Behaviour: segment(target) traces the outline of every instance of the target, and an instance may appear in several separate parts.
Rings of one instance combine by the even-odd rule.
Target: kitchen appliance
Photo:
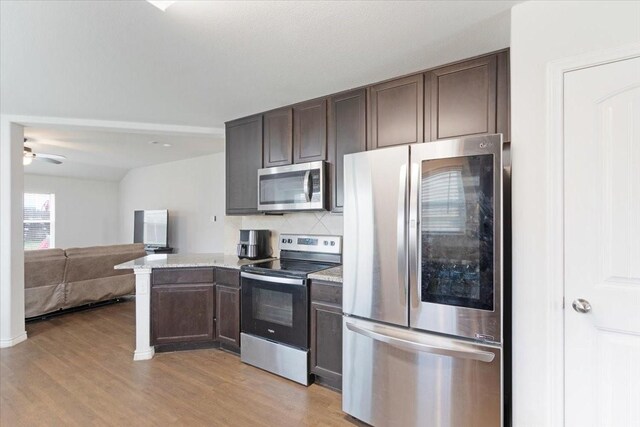
[[[283,234],[279,238],[280,258],[272,261],[241,266],[241,360],[247,363],[305,385],[309,385],[309,310],[310,302],[307,276],[311,273],[340,265],[342,258],[342,238],[337,236],[303,235]]]
[[[343,411],[371,425],[433,426],[508,426],[509,390],[509,270],[504,268],[509,262],[508,182],[510,170],[503,152],[502,135],[489,135],[461,139],[445,140],[353,154],[344,156],[345,167],[343,315]]]
[[[238,258],[249,259],[262,259],[271,257],[272,253],[270,240],[271,238],[271,230],[240,230],[240,237],[239,242],[237,245],[237,254]]]
[[[260,169],[258,171],[258,210],[267,212],[292,211],[327,210],[328,203],[326,179],[327,162],[321,161]]]

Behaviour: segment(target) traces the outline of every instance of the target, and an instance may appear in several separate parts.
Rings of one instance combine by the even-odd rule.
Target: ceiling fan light
[[[28,165],[32,163],[33,159],[36,155],[33,153],[31,148],[25,146],[23,149],[23,165]]]
[[[159,9],[163,11],[167,11],[165,10],[174,3],[177,1],[173,0],[175,1],[157,0],[147,0],[149,3],[153,5]]]

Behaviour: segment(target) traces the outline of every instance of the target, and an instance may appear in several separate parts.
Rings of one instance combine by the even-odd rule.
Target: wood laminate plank
[[[0,425],[15,426],[27,425],[114,426],[130,425],[147,426],[174,424],[182,425],[235,426],[328,426],[361,425],[341,411],[341,396],[334,391],[315,385],[305,387],[240,362],[237,356],[215,349],[158,354],[150,361],[134,362],[132,358],[135,342],[135,304],[131,301],[74,313],[27,324],[28,340],[12,348],[0,349]]]

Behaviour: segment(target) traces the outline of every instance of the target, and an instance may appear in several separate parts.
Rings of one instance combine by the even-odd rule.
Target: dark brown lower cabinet
[[[189,342],[198,342],[215,341],[214,319],[215,295],[213,282],[208,284],[173,284],[153,286],[151,290],[151,345],[175,344]]]
[[[341,284],[334,283],[313,281],[311,285],[311,371],[315,376],[317,382],[338,390],[342,389],[342,289]]]
[[[240,289],[236,287],[223,286],[219,284],[216,287],[216,316],[217,339],[223,347],[230,350],[239,352],[240,348]]]
[[[152,273],[151,302],[151,344],[160,350],[176,350],[220,345],[224,348],[239,353],[240,345],[240,283],[239,270],[234,269],[205,267],[207,268],[186,268],[154,269]]]

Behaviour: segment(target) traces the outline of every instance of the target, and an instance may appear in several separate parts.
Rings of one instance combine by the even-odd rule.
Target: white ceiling
[[[32,127],[25,127],[25,135],[28,139],[25,145],[37,153],[65,155],[67,159],[59,165],[36,161],[23,168],[26,174],[52,175],[101,180],[119,181],[129,169],[216,153],[224,151],[224,144],[221,137],[175,135],[167,134],[131,133],[72,129],[48,129]],[[162,144],[171,144],[167,148]],[[151,140],[158,144],[150,144]]]
[[[163,12],[145,1],[4,1],[0,2],[0,112],[7,114],[127,121],[196,126],[222,127],[224,121],[272,108],[374,82],[509,46],[509,9],[518,1],[328,2],[225,2],[181,1]]]

